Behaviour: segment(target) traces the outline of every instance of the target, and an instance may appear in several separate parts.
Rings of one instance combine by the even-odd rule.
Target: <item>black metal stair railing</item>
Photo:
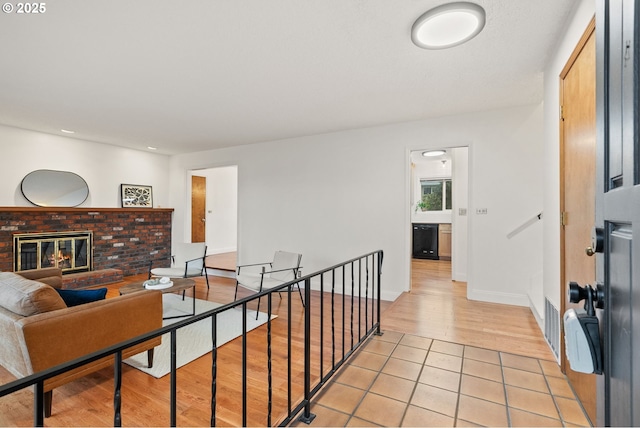
[[[242,426],[286,426],[299,415],[301,421],[309,423],[315,418],[311,411],[311,399],[372,334],[382,334],[380,328],[381,303],[380,298],[383,252],[378,250],[302,277],[283,285],[174,323],[144,335],[38,373],[0,386],[0,398],[34,385],[34,426],[44,426],[44,380],[109,355],[114,355],[114,409],[113,426],[121,426],[123,422],[121,389],[123,381],[122,350],[166,333],[170,336],[171,356],[169,426],[177,426],[177,330],[210,317],[212,326],[210,425],[216,427],[219,387],[221,370],[227,370],[219,359],[217,328],[219,315],[230,310],[241,310],[243,316],[241,342]],[[263,389],[254,387],[255,379],[264,373],[264,367],[256,371],[255,364],[249,364],[249,339],[265,341],[264,358],[266,362],[266,396],[256,398],[255,394],[262,394]],[[257,299],[267,297],[267,318],[266,327],[247,332],[247,320]],[[266,404],[265,420],[249,419],[249,394],[253,404],[258,400]],[[281,299],[286,305],[286,320],[274,317],[275,293],[285,295]],[[294,307],[294,286],[304,283],[304,305]],[[274,332],[278,331],[277,340],[286,329],[286,350],[274,345]],[[286,355],[286,379],[277,379],[283,371],[274,367],[281,364],[282,355]],[[299,330],[300,314],[304,325],[303,337],[293,336],[294,322]],[[301,392],[299,386],[301,377],[303,385]],[[282,384],[286,385],[286,393],[282,389]],[[252,361],[256,360],[256,355],[252,354]],[[189,385],[180,385],[185,390]],[[249,385],[250,375],[253,382]]]

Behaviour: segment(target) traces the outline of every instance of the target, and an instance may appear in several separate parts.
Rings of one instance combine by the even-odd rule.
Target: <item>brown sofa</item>
[[[24,377],[141,335],[162,327],[162,292],[148,290],[71,307],[67,307],[53,287],[62,287],[61,269],[47,268],[23,273],[0,272],[0,364],[18,378]],[[114,356],[109,356],[46,380],[44,384],[45,396],[45,416],[51,416],[52,389],[113,364]],[[127,349],[123,353],[123,359],[144,351],[149,352],[149,365],[152,364],[153,350],[162,340],[158,337]]]

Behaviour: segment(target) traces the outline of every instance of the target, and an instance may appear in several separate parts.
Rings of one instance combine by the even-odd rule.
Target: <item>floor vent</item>
[[[557,361],[560,361],[560,317],[559,312],[557,309],[549,300],[545,298],[545,306],[544,310],[545,320],[545,338],[555,356]]]

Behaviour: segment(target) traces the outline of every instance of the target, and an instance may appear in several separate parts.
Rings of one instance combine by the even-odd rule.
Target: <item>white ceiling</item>
[[[463,45],[447,50],[428,51],[411,44],[410,27],[421,14],[446,0],[90,0],[53,0],[46,3],[46,12],[39,15],[0,14],[0,124],[62,135],[61,128],[74,130],[76,138],[146,150],[147,145],[158,147],[158,153],[173,154],[422,119],[430,117],[534,103],[542,100],[543,70],[576,0],[473,0],[487,10],[487,24],[479,36]]]

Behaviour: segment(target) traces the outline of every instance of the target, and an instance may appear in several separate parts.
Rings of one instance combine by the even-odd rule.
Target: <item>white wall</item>
[[[21,193],[20,186],[22,179],[30,172],[40,169],[48,169],[75,172],[87,182],[89,189],[88,199],[80,206],[110,208],[120,207],[120,184],[152,185],[153,189],[154,207],[169,207],[167,190],[169,178],[168,172],[169,160],[168,156],[149,153],[81,140],[9,127],[0,125],[0,144],[2,156],[2,166],[0,170],[0,206],[33,206]]]
[[[470,185],[469,230],[470,239],[469,246],[468,297],[472,299],[529,306],[527,292],[531,280],[542,273],[542,237],[540,231],[530,228],[510,239],[506,235],[541,211],[543,202],[542,179],[543,132],[542,127],[543,109],[541,104],[523,109],[513,110],[518,116],[509,118],[511,111],[500,111],[501,118],[510,122],[501,128],[486,121],[487,140],[470,145],[469,178]],[[486,210],[486,214],[477,214],[478,209]]]
[[[468,208],[469,204],[469,174],[468,147],[461,147],[452,149],[452,174],[454,185],[452,220],[452,259],[451,263],[452,275],[452,280],[466,282],[468,279],[468,220],[470,213]],[[461,213],[461,209],[466,211],[466,213]]]
[[[559,310],[560,303],[560,183],[559,106],[559,77],[570,56],[595,13],[595,0],[582,0],[577,4],[572,17],[567,24],[565,33],[561,38],[545,70],[544,103],[545,107],[544,118],[544,209],[545,217],[543,233],[544,296],[538,294],[534,299],[541,303],[546,296]]]
[[[277,249],[301,252],[306,274],[373,250],[384,249],[383,298],[392,299],[409,289],[411,207],[408,150],[469,146],[469,214],[474,213],[476,207],[488,207],[488,215],[469,215],[469,293],[471,297],[493,301],[528,305],[527,285],[520,281],[523,267],[527,275],[541,270],[541,240],[506,240],[506,233],[542,206],[542,105],[514,108],[319,135],[175,156],[171,158],[170,202],[175,208],[175,225],[185,224],[185,193],[188,171],[220,165],[238,164],[238,254],[240,263],[269,260]],[[189,229],[174,227],[174,241],[183,240]],[[529,252],[536,252],[540,257],[532,259]]]

